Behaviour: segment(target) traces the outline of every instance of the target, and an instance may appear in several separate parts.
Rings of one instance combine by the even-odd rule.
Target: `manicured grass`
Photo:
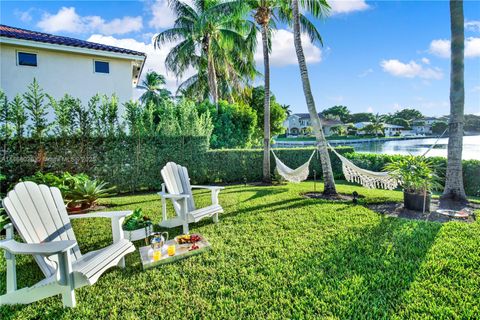
[[[480,318],[480,223],[451,222],[444,224],[383,217],[360,205],[302,198],[298,193],[313,190],[313,183],[269,187],[231,186],[221,193],[220,200],[226,211],[217,225],[208,220],[191,226],[191,232],[203,233],[212,244],[214,250],[167,266],[142,271],[138,252],[128,255],[126,270],[113,269],[102,276],[95,285],[77,290],[77,309],[63,309],[59,296],[24,306],[4,306],[0,308],[0,319],[74,318],[87,319],[221,318],[225,319],[292,318],[366,318],[373,319]],[[83,252],[100,248],[111,242],[110,223],[105,219],[74,220],[74,229]],[[155,219],[160,219],[160,201],[155,193],[112,198],[104,201],[113,210],[141,208]],[[401,201],[401,192],[365,189],[349,185],[339,185],[340,192],[350,192],[356,190],[365,197],[364,202]],[[18,257],[18,274],[20,287],[34,283],[43,277],[30,257]],[[0,257],[0,292],[5,293],[5,259]],[[196,195],[198,205],[205,205],[209,199],[209,193],[199,191]],[[181,229],[169,230],[172,237]]]

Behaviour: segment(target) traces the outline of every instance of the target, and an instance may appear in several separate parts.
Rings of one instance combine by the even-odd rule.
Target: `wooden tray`
[[[189,251],[190,246],[186,245],[178,245],[173,239],[166,242],[163,250],[162,248],[162,255],[160,259],[156,261],[153,260],[153,257],[149,257],[148,253],[150,246],[139,247],[139,250],[143,267],[145,269],[174,262],[178,260],[186,258],[206,251],[211,250],[211,245],[204,237],[200,235],[201,241],[197,242],[196,244],[199,248],[195,250]],[[168,256],[166,248],[171,245],[176,245],[176,252],[174,256]]]

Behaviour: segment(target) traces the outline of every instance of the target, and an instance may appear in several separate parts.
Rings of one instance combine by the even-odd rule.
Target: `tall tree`
[[[337,193],[331,164],[327,146],[327,142],[325,138],[321,122],[316,108],[315,103],[311,89],[306,62],[301,40],[300,18],[299,11],[299,5],[298,0],[292,0],[293,25],[294,35],[294,43],[300,70],[304,93],[316,139],[318,146],[324,179],[324,189],[323,193],[326,195],[332,195]],[[314,12],[316,16],[321,16],[329,10],[329,6],[325,0],[303,0],[304,3],[311,8],[311,12]]]
[[[266,183],[271,181],[270,166],[270,139],[271,135],[270,126],[270,69],[269,54],[271,50],[271,34],[276,25],[274,19],[283,23],[292,24],[292,11],[286,0],[248,0],[247,2],[253,14],[255,20],[261,30],[264,71],[264,86],[265,90],[264,103],[264,146],[263,169],[263,179]],[[299,13],[299,18],[300,28],[308,34],[312,41],[318,40],[321,42],[320,35],[315,27],[303,14]],[[303,7],[307,10],[316,8],[316,3],[314,6],[310,6],[307,1]],[[315,16],[317,11],[310,12]],[[311,1],[316,2],[317,0]]]
[[[26,103],[26,108],[29,112],[31,134],[33,138],[41,140],[46,134],[48,130],[49,126],[47,117],[48,113],[47,107],[44,103],[44,99],[46,98],[46,94],[44,92],[40,87],[36,79],[34,78],[32,83],[28,86],[28,90],[23,96]]]
[[[235,53],[239,59],[246,55],[250,56],[247,60],[253,62],[252,48],[254,38],[246,36],[252,29],[246,20],[241,19],[245,6],[240,2],[234,1],[206,0],[194,0],[192,6],[179,0],[169,0],[170,5],[177,17],[173,27],[158,34],[155,38],[155,48],[169,42],[181,41],[172,48],[165,61],[167,69],[173,72],[177,77],[181,77],[187,69],[192,68],[196,69],[199,77],[206,73],[210,96],[215,105],[218,101],[219,94],[217,69],[236,68],[233,57]],[[248,44],[246,39],[251,39]],[[191,78],[190,82],[195,81]]]
[[[12,115],[11,119],[15,136],[18,140],[22,140],[25,135],[26,127],[27,120],[28,120],[23,100],[21,96],[18,93],[10,103],[10,107],[11,109]]]
[[[463,0],[450,0],[451,43],[451,62],[450,85],[450,107],[449,130],[448,152],[446,176],[445,186],[442,198],[449,199],[461,202],[466,201],[466,196],[463,185],[462,168],[463,133],[464,121],[464,25]]]
[[[158,105],[162,100],[170,99],[172,95],[170,91],[162,87],[166,84],[166,80],[164,76],[153,71],[148,71],[145,78],[142,82],[138,87],[146,91],[140,96],[140,101],[145,104],[147,104],[151,101]]]
[[[322,115],[327,116],[329,115],[337,117],[340,120],[345,123],[349,121],[350,116],[350,112],[346,106],[339,105],[328,108],[322,111]]]

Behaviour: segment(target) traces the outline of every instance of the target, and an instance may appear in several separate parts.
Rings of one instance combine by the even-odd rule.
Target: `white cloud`
[[[425,79],[435,79],[437,80],[442,78],[443,74],[439,68],[431,68],[425,67],[417,63],[413,60],[407,63],[404,63],[396,59],[392,59],[388,60],[383,60],[380,64],[384,71],[396,77],[415,78],[417,77]]]
[[[149,22],[149,26],[156,28],[167,28],[173,26],[174,22],[176,18],[174,14],[170,8],[167,0],[157,0],[151,5],[150,10],[152,13],[152,17]]]
[[[149,10],[152,14],[152,18],[149,22],[149,26],[154,28],[159,29],[169,28],[173,26],[175,21],[176,17],[174,13],[170,8],[168,4],[168,0],[156,0],[150,5]],[[183,0],[182,2],[187,4],[193,8],[193,0]]]
[[[123,34],[130,32],[142,30],[143,24],[142,17],[132,17],[126,16],[122,18],[117,18],[107,22],[99,16],[81,16],[77,14],[74,7],[62,7],[56,14],[44,13],[41,20],[38,22],[37,26],[46,32],[66,32],[75,33],[98,32],[106,35]]]
[[[367,112],[372,113],[374,112],[373,106],[372,108],[370,105],[367,109]]]
[[[362,78],[368,76],[369,74],[374,72],[372,68],[370,68],[366,70],[359,74],[358,77]]]
[[[14,15],[17,17],[23,22],[30,22],[32,19],[32,13],[34,10],[34,8],[30,8],[29,10],[23,11],[16,9],[15,8]]]
[[[428,58],[424,57],[421,59],[422,63],[427,64],[427,65],[430,64],[430,60]]]
[[[466,21],[464,25],[466,29],[472,31],[476,32],[480,32],[480,21]]]
[[[279,29],[272,35],[272,51],[270,55],[270,62],[271,66],[276,66],[297,65],[297,58],[294,46],[293,37],[293,33],[284,29]],[[301,38],[305,56],[307,63],[319,63],[322,59],[322,53],[321,49],[314,45],[310,40],[307,34],[302,34]],[[257,34],[257,50],[255,54],[255,61],[259,64],[263,64],[263,53],[262,48],[261,35]]]
[[[474,86],[471,91],[472,92],[480,92],[480,85],[476,85],[478,86]]]
[[[143,70],[140,82],[144,79],[146,72],[151,70],[166,76],[166,88],[174,93],[181,82],[194,74],[193,70],[187,71],[182,79],[177,79],[175,75],[167,71],[165,65],[165,59],[171,48],[176,44],[174,43],[162,45],[160,49],[155,49],[153,44],[151,41],[146,43],[130,38],[119,39],[112,36],[107,36],[95,34],[86,39],[89,41],[129,49],[146,53],[147,57]]]
[[[331,12],[330,10],[331,15],[351,13],[352,12],[359,11],[363,11],[369,9],[370,7],[366,2],[365,0],[330,0],[328,2],[331,8]]]
[[[450,40],[442,39],[438,39],[431,41],[429,49],[429,53],[445,58],[450,58]],[[465,51],[464,53],[466,58],[480,57],[480,38],[474,37],[467,37],[465,40]]]

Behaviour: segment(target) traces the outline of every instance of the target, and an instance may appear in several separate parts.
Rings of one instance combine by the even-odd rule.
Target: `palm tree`
[[[187,69],[192,68],[196,69],[200,77],[206,72],[209,91],[213,103],[217,105],[219,94],[217,70],[221,67],[234,69],[233,57],[235,53],[237,58],[250,55],[246,60],[253,61],[253,41],[247,42],[252,39],[247,33],[252,29],[247,21],[242,19],[245,7],[235,1],[226,2],[218,0],[194,0],[191,6],[179,0],[170,0],[169,4],[177,17],[173,27],[158,34],[154,40],[156,48],[168,42],[180,42],[172,48],[165,61],[167,69],[173,72],[177,77],[181,77]]]
[[[375,135],[377,138],[379,133],[383,134],[384,132],[384,119],[386,118],[378,113],[372,118],[371,125],[371,130]]]
[[[292,0],[293,27],[294,33],[294,43],[300,70],[301,77],[306,101],[309,111],[312,125],[314,129],[318,146],[324,179],[324,195],[330,195],[337,194],[333,173],[327,147],[327,142],[325,138],[321,122],[316,108],[314,99],[311,90],[306,62],[301,40],[301,30],[298,0]],[[303,2],[310,10],[314,16],[321,17],[329,10],[329,4],[324,0],[304,0]]]
[[[280,106],[282,107],[283,111],[284,110],[287,117],[288,118],[292,113],[291,108],[290,110],[291,106],[288,104],[284,104]]]
[[[151,101],[157,105],[162,100],[171,99],[172,95],[170,91],[162,87],[167,83],[164,76],[153,71],[148,71],[145,78],[142,82],[142,85],[137,86],[140,88],[146,90],[140,97],[140,101],[146,105]]]
[[[263,169],[263,180],[268,183],[271,182],[270,165],[270,72],[269,53],[271,49],[271,39],[272,29],[275,28],[275,22],[272,18],[276,19],[277,21],[291,25],[292,21],[292,13],[291,8],[286,0],[248,0],[247,2],[253,15],[254,19],[261,31],[264,68],[264,85],[265,89],[264,106],[264,146]],[[320,35],[314,25],[302,14],[300,14],[300,21],[302,30],[308,33],[312,41],[318,40],[321,41]],[[237,0],[241,2],[243,0]]]
[[[461,202],[467,201],[463,185],[462,168],[463,133],[464,119],[464,25],[463,0],[450,0],[451,40],[451,63],[450,86],[450,103],[449,136],[447,162],[446,179],[444,191],[442,197],[444,199],[449,199]]]

